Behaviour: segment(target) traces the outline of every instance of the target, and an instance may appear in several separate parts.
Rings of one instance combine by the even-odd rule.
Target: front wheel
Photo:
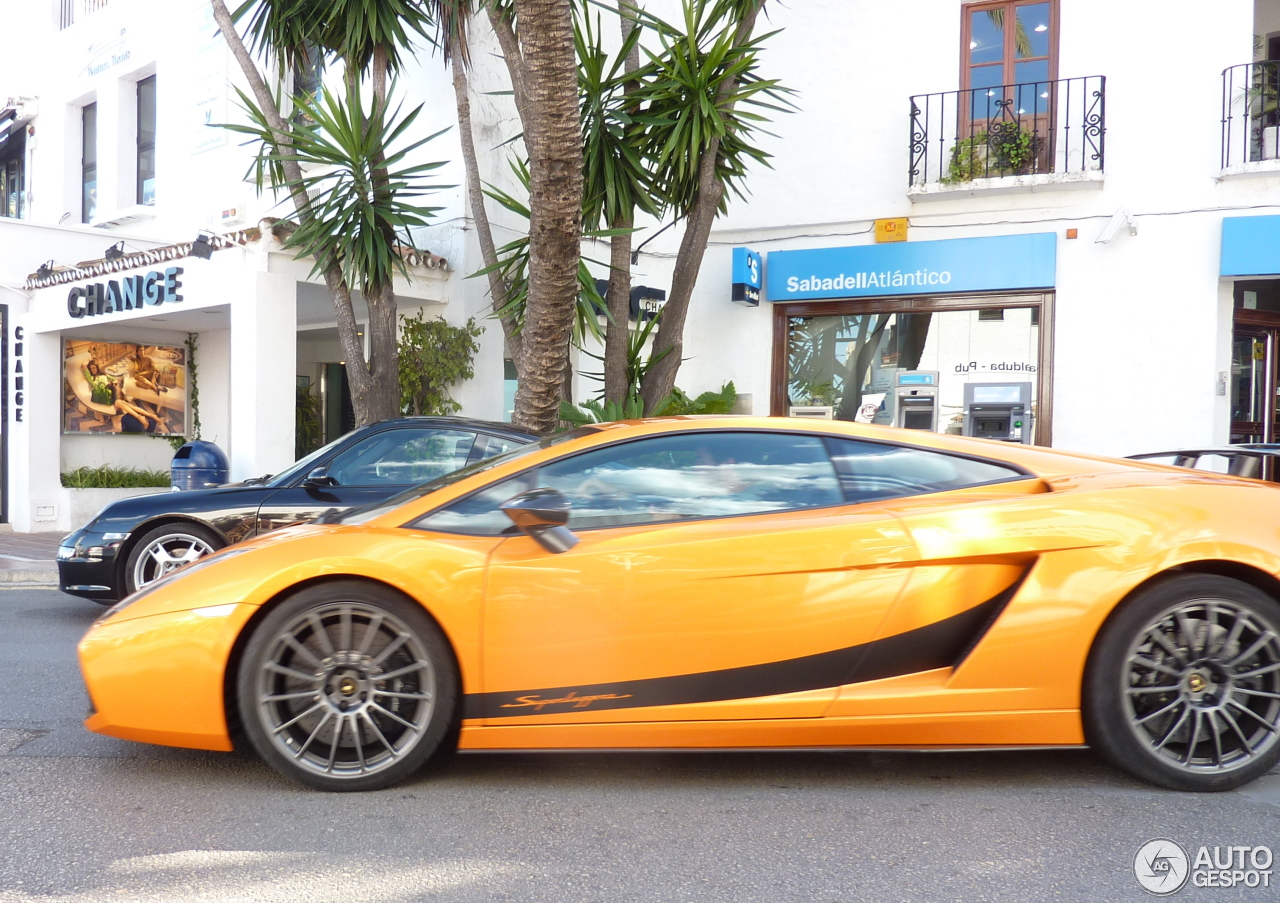
[[[446,738],[452,723],[458,691],[455,661],[446,638],[419,605],[386,588],[357,581],[338,581],[304,589],[282,602],[259,624],[246,647],[238,672],[237,697],[244,730],[262,758],[284,775],[312,787],[328,791],[374,790],[393,784],[419,769]]]
[[[1218,791],[1236,788],[1269,771],[1280,758],[1280,603],[1249,584],[1219,576],[1190,574],[1160,582],[1131,600],[1105,624],[1091,653],[1084,683],[1083,710],[1086,736],[1091,746],[1117,766],[1148,782],[1181,791]]]
[[[159,526],[145,533],[134,546],[125,563],[123,596],[131,594],[182,566],[193,562],[222,548],[226,543],[213,531],[197,524],[176,523]]]

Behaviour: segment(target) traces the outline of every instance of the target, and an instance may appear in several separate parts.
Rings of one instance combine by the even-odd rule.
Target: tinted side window
[[[590,451],[540,467],[532,483],[560,491],[572,502],[569,527],[576,530],[752,514],[843,504],[843,498],[834,468],[820,439],[814,436],[758,432],[716,432],[658,436]],[[420,519],[413,528],[493,536],[512,526],[497,506],[533,485],[513,478]]]
[[[375,434],[339,454],[329,466],[329,475],[345,486],[407,485],[424,482],[455,471],[466,463],[476,436],[472,432],[428,429],[400,428]]]
[[[917,448],[887,445],[840,438],[826,438],[846,500],[850,502],[862,502],[957,489],[986,483],[1025,478],[1025,474],[1011,467]]]

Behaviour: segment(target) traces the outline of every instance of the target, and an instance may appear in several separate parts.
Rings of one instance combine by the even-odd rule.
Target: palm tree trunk
[[[618,213],[610,224],[611,230],[627,230],[610,238],[610,272],[608,294],[609,321],[606,325],[604,365],[604,384],[606,400],[621,404],[625,402],[630,388],[627,370],[629,342],[629,313],[632,284],[631,271],[631,256],[633,244],[634,208]],[[625,42],[636,25],[636,5],[630,0],[617,0],[622,40]],[[624,73],[631,74],[639,68],[639,46],[635,45],[622,65]],[[633,81],[624,86],[624,94],[632,94],[636,87]]]
[[[517,392],[513,423],[536,432],[549,434],[557,424],[561,385],[565,378],[578,291],[577,271],[580,251],[582,170],[581,130],[571,0],[514,0],[526,80],[524,85],[529,113],[524,121],[526,145],[530,152],[530,235],[529,290],[523,333],[524,367]]]
[[[646,414],[672,392],[682,358],[684,328],[691,296],[698,277],[712,227],[724,197],[724,187],[717,177],[716,166],[721,142],[717,136],[708,141],[699,165],[698,190],[696,199],[686,218],[685,229],[673,272],[671,288],[653,346],[655,356],[669,349],[668,353],[648,371],[642,393]],[[735,46],[747,43],[764,0],[756,0],[739,23],[734,38]],[[724,105],[728,96],[736,89],[736,81],[730,80],[721,85],[716,98],[717,105]]]
[[[493,308],[499,310],[506,306],[509,298],[509,287],[497,269],[498,257],[490,223],[488,218],[475,145],[470,103],[470,91],[466,69],[466,55],[457,34],[450,38],[450,54],[461,148],[466,178],[466,191],[484,266],[489,270],[487,276]],[[522,371],[522,338],[510,317],[499,317],[508,351],[518,374]]]
[[[350,289],[338,264],[332,261],[322,261],[324,278],[333,302],[340,340],[349,363],[347,369],[357,426],[379,420],[368,406],[373,391],[353,310]],[[230,13],[223,0],[211,0],[214,19],[248,82],[257,104],[266,116],[282,147],[289,146],[290,123],[280,113],[274,94],[266,84],[254,60],[241,39]],[[282,163],[286,179],[291,184],[290,193],[299,219],[304,222],[311,219],[311,200],[299,183],[302,175],[298,161],[285,158]]]

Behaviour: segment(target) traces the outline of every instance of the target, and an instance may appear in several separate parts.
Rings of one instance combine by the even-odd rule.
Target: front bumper
[[[118,553],[124,541],[115,534],[106,535],[82,529],[64,538],[58,553],[59,588],[64,592],[103,602],[117,602],[122,596],[117,565]]]
[[[108,617],[93,626],[77,646],[81,668],[93,709],[84,726],[91,731],[127,740],[181,747],[223,751],[232,750],[227,724],[224,694],[225,670],[234,642],[257,607],[235,603],[120,620]]]

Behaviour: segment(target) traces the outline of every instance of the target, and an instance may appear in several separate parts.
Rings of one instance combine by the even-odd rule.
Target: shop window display
[[[69,339],[64,341],[64,432],[77,434],[96,433],[116,434],[143,433],[161,436],[180,436],[186,434],[187,370],[186,349],[179,347],[102,341]]]
[[[787,317],[786,413],[960,434],[965,431],[966,384],[1030,385],[1030,408],[1018,422],[1029,438],[1033,433],[1040,383],[1040,329],[1036,306],[1011,306],[962,310],[869,312]],[[929,396],[928,415],[910,402]]]

